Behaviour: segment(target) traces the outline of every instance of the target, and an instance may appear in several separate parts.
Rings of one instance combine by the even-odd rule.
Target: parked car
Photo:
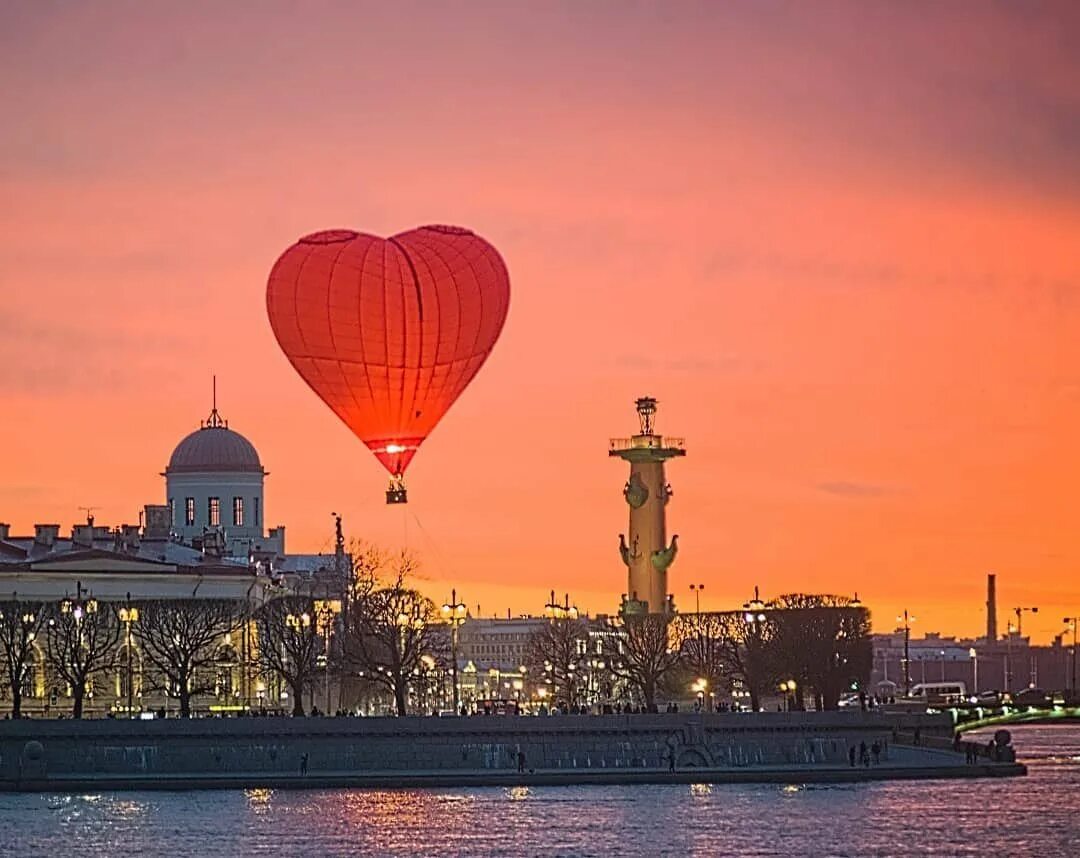
[[[1041,707],[1051,705],[1051,699],[1049,695],[1041,689],[1035,688],[1027,688],[1013,695],[1013,703],[1018,706],[1028,706]]]

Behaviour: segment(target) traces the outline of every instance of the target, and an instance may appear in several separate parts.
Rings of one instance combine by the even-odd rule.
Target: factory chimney
[[[987,600],[986,604],[987,614],[987,628],[986,635],[988,644],[997,641],[996,593],[996,576],[993,572],[987,575]]]

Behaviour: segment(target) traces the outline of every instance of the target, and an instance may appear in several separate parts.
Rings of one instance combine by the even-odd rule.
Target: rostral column
[[[622,492],[629,508],[629,533],[620,535],[620,553],[628,571],[628,591],[623,595],[622,614],[671,613],[675,609],[667,587],[667,571],[677,554],[678,536],[674,535],[668,545],[666,531],[666,506],[672,495],[671,485],[665,480],[664,463],[669,459],[686,455],[683,439],[665,438],[654,432],[657,401],[653,398],[645,397],[635,401],[641,432],[628,438],[610,440],[609,456],[620,458],[630,463],[630,474]]]

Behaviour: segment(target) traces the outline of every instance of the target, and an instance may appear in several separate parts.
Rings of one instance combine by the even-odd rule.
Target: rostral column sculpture
[[[610,440],[609,456],[620,458],[630,463],[630,474],[622,492],[629,508],[629,532],[619,536],[621,557],[628,570],[628,588],[623,597],[622,614],[669,613],[675,609],[667,587],[667,572],[678,551],[678,536],[674,535],[668,544],[666,532],[666,507],[673,492],[665,477],[664,463],[669,459],[686,455],[683,439],[665,438],[654,432],[657,401],[653,398],[644,396],[635,402],[640,424],[640,433],[628,438]]]

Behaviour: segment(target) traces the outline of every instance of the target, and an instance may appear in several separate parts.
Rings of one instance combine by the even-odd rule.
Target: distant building
[[[8,524],[0,523],[0,612],[8,601],[57,603],[74,598],[137,605],[141,601],[179,599],[232,599],[252,610],[273,597],[294,592],[318,599],[339,598],[351,562],[340,549],[330,554],[286,554],[284,525],[265,530],[264,470],[255,447],[221,418],[215,405],[208,420],[178,443],[163,474],[166,481],[166,503],[144,505],[140,525],[99,526],[91,515],[62,534],[60,524],[37,523],[32,534],[14,534]],[[47,675],[42,641],[35,641],[34,668],[26,683],[28,712],[63,709],[63,686]],[[229,673],[217,686],[253,693],[252,665],[235,660],[222,669]],[[107,711],[123,684],[119,675],[114,682],[104,683],[90,710]]]
[[[942,682],[963,682],[971,695],[986,690],[1009,690],[1016,692],[1033,686],[1045,690],[1065,690],[1071,687],[1071,651],[1058,636],[1050,646],[1032,646],[1029,638],[1012,631],[998,640],[988,641],[986,637],[964,639],[929,633],[920,638],[911,638],[908,645],[911,684]],[[872,635],[874,663],[870,691],[887,696],[904,694],[904,630],[899,629],[891,633]]]

